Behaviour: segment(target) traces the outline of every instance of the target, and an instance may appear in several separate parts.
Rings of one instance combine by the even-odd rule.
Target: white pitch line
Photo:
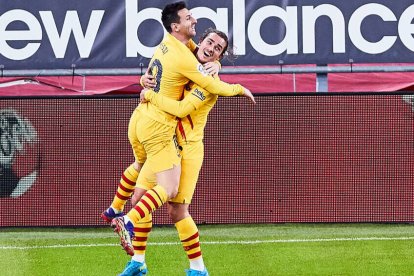
[[[203,245],[207,245],[210,244],[214,245],[221,244],[227,245],[228,244],[255,244],[278,243],[299,243],[322,242],[330,242],[353,241],[395,241],[414,240],[414,237],[352,237],[350,238],[333,238],[303,239],[296,239],[274,240],[263,240],[241,241],[210,241],[202,242]],[[36,249],[59,248],[67,248],[90,247],[105,247],[120,246],[117,244],[78,244],[66,245],[56,244],[58,245],[34,246],[0,246],[0,250],[23,250]],[[156,242],[154,243],[148,243],[149,246],[160,246],[177,245],[181,244],[178,242]]]

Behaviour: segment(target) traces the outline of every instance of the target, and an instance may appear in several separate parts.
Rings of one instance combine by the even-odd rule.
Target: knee
[[[132,196],[130,201],[133,207],[134,206],[135,206],[141,198],[146,192],[146,190],[139,188],[135,188],[135,190]]]
[[[134,206],[137,204],[140,198],[139,198],[133,194],[130,201],[131,205]]]
[[[181,220],[191,215],[189,214],[188,209],[188,204],[169,203],[168,206],[168,212],[169,216],[173,223],[176,223]]]

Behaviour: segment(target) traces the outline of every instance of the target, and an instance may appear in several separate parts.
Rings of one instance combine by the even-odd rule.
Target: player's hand
[[[156,85],[155,79],[154,76],[150,75],[147,71],[145,74],[141,76],[140,84],[145,88],[146,88],[150,89],[155,87]]]
[[[243,96],[248,98],[253,104],[256,104],[256,102],[254,97],[250,90],[246,88],[244,88],[244,92]]]
[[[219,73],[220,67],[220,65],[218,63],[214,62],[208,62],[203,65],[204,69],[209,75],[213,76]]]
[[[145,87],[142,91],[141,89],[140,96],[140,102],[142,103],[146,103],[149,101],[145,99],[145,95],[146,91],[150,90],[146,88]]]

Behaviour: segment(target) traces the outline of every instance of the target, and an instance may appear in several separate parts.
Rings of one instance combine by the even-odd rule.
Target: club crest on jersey
[[[29,121],[19,115],[15,110],[9,109],[0,110],[0,198],[7,197],[15,198],[22,195],[33,185],[37,178],[39,161],[37,147],[32,145],[38,144],[37,133]],[[28,146],[30,143],[32,146]]]
[[[208,75],[208,73],[204,68],[202,64],[198,64],[197,66],[197,70],[201,73],[206,76]]]
[[[202,91],[197,88],[195,88],[193,92],[192,90],[192,95],[193,95],[198,98],[202,101],[203,101],[207,98],[206,97]]]

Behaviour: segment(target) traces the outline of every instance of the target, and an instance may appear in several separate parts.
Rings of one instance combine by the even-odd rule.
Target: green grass
[[[270,225],[238,225],[200,226],[203,255],[211,276],[233,275],[414,275],[414,226],[406,224],[274,224]],[[116,275],[122,271],[129,258],[117,244],[118,240],[110,228],[83,229],[0,228],[0,276],[13,276],[28,275],[33,276],[62,275],[69,276]],[[184,275],[184,269],[188,268],[188,262],[173,227],[156,227],[151,234],[147,252],[147,263],[150,275]]]

